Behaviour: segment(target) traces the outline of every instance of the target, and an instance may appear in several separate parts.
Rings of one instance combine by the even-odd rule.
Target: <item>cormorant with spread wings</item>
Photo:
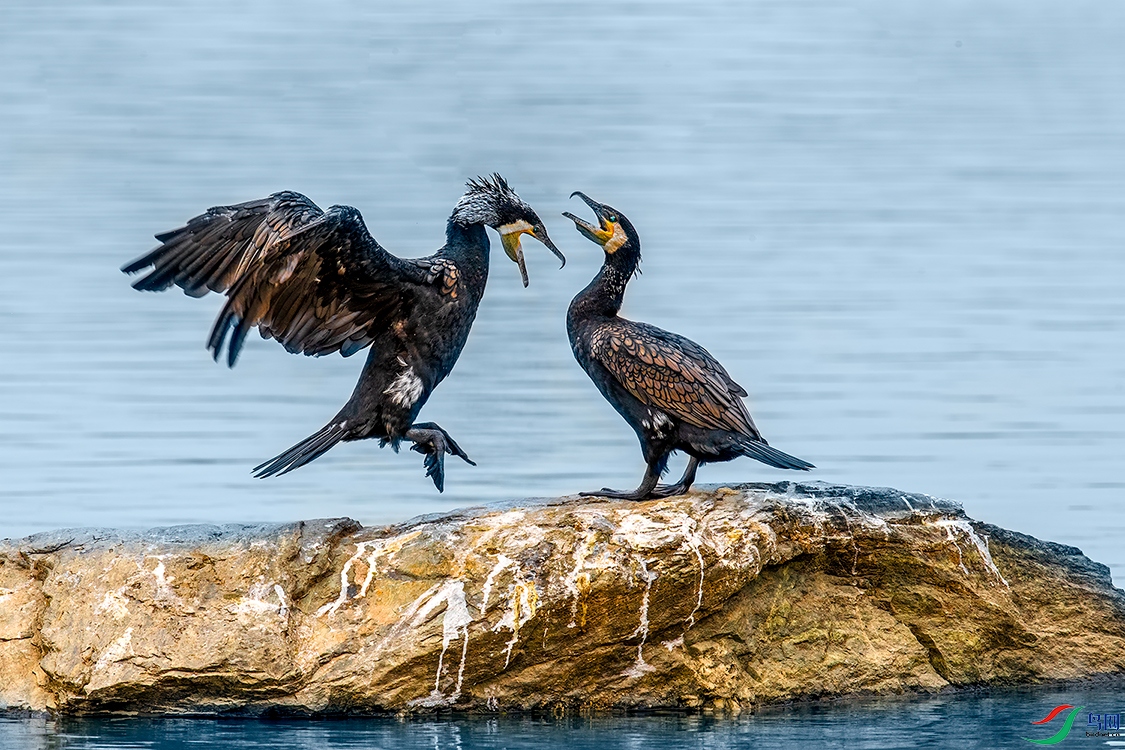
[[[339,442],[379,437],[382,445],[408,440],[425,457],[425,468],[440,492],[444,486],[444,456],[448,453],[474,463],[438,424],[413,422],[435,387],[450,373],[465,344],[486,286],[490,246],[485,225],[499,232],[506,255],[519,264],[524,286],[529,283],[519,236],[527,234],[543,243],[566,264],[536,214],[499,175],[470,181],[447,222],[446,244],[432,256],[406,260],[390,254],[371,236],[356,208],[335,205],[324,212],[304,195],[287,191],[245,203],[211,208],[179,229],[155,236],[162,244],[121,268],[126,274],[151,269],[132,286],[142,291],[160,291],[176,285],[195,298],[213,291],[227,296],[206,344],[217,361],[226,345],[226,362],[232,367],[251,328],[257,327],[262,337],[277,339],[289,352],[317,356],[338,352],[346,357],[370,346],[370,353],[351,398],[327,426],[254,470],[259,478],[283,474],[316,459]]]
[[[684,337],[644,323],[618,317],[627,284],[637,270],[640,259],[640,239],[630,221],[618,211],[576,192],[596,212],[597,227],[570,213],[565,213],[583,236],[604,247],[604,265],[590,284],[573,299],[567,314],[567,328],[574,355],[601,393],[631,426],[639,437],[647,469],[640,485],[631,493],[606,489],[581,494],[633,500],[666,497],[688,492],[700,463],[726,461],[745,455],[777,468],[807,470],[814,465],[770,447],[759,432],[741,398],[748,394],[703,347]],[[682,480],[672,485],[658,485],[672,451],[681,450],[690,457]]]

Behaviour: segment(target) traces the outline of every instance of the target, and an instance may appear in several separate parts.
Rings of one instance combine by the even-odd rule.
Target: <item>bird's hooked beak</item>
[[[593,210],[598,221],[597,227],[590,223],[569,212],[563,212],[563,216],[573,221],[578,231],[588,239],[600,245],[609,253],[615,252],[625,241],[624,231],[618,222],[618,218],[614,210],[593,200],[580,191],[575,191],[570,197],[578,196]]]
[[[527,234],[543,243],[562,263],[561,267],[565,266],[566,258],[549,237],[544,226],[540,223],[532,224],[523,219],[498,227],[501,240],[505,253],[510,259],[518,264],[521,274],[523,286],[528,287],[529,279],[520,240],[521,234]]]

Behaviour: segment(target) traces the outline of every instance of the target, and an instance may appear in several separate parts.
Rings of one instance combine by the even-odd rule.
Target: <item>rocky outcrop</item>
[[[1125,599],[1104,568],[1078,551],[973,521],[955,503],[893,490],[790,483],[709,489],[666,500],[639,503],[567,499],[477,508],[389,527],[365,528],[346,518],[275,526],[185,526],[139,533],[89,530],[44,533],[0,546],[0,707],[77,711],[285,713],[711,706],[736,710],[765,702],[856,693],[882,694],[970,685],[1021,683],[1125,673]]]

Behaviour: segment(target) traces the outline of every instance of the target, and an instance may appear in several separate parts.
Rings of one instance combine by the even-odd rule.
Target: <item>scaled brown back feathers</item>
[[[761,440],[760,435],[741,397],[747,392],[731,378],[719,362],[702,347],[683,337],[650,325],[617,318],[598,327],[591,338],[590,346],[594,357],[637,399],[697,427],[730,431]]]

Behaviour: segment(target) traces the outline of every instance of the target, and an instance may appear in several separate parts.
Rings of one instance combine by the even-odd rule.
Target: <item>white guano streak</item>
[[[646,561],[640,556],[635,557],[641,568],[641,577],[645,582],[645,588],[642,599],[639,615],[639,625],[630,637],[640,636],[642,641],[638,644],[636,662],[628,669],[623,672],[623,676],[634,678],[641,677],[644,673],[654,671],[655,668],[645,662],[643,658],[643,648],[647,640],[649,629],[648,613],[649,609],[649,601],[652,584],[657,579],[657,574],[648,570]]]
[[[452,703],[460,696],[467,654],[468,636],[468,627],[473,621],[468,609],[464,591],[464,583],[460,580],[446,580],[435,592],[413,619],[413,624],[424,622],[442,603],[446,605],[442,628],[442,648],[439,658],[434,688],[428,699],[423,699],[423,705],[435,705]],[[440,690],[441,677],[444,667],[444,657],[451,642],[458,637],[464,638],[462,652],[454,692],[447,698]]]
[[[131,640],[133,631],[133,627],[128,627],[123,634],[111,644],[106,649],[96,661],[93,668],[96,671],[104,669],[112,663],[124,660],[132,656]]]
[[[482,616],[486,613],[487,607],[491,592],[496,576],[506,568],[515,563],[515,561],[505,555],[501,554],[497,556],[498,561],[486,578],[483,588],[482,601],[480,607],[480,612]]]
[[[968,576],[969,572],[964,563],[963,553],[957,540],[956,530],[966,535],[973,544],[985,565],[998,581],[1008,588],[1010,588],[1006,580],[999,571],[992,558],[986,540],[982,540],[970,523],[965,519],[942,519],[932,522],[927,522],[944,530],[947,538],[958,551],[959,559],[959,567]]]
[[[699,579],[696,603],[688,618],[688,630],[695,624],[695,616],[701,607],[703,598],[704,572],[704,561],[700,549],[701,539],[697,532],[695,520],[689,517],[685,517],[681,525],[681,532],[684,538],[684,546],[688,547],[694,554],[697,560],[699,568]]]
[[[175,592],[171,585],[176,580],[174,576],[167,575],[164,560],[171,555],[162,554],[160,555],[145,555],[157,559],[157,563],[152,571],[148,571],[154,576],[156,587],[155,598],[157,602],[163,605],[177,604],[181,602],[180,598]]]
[[[365,598],[376,573],[378,558],[385,556],[392,558],[407,543],[421,534],[423,529],[419,528],[406,534],[388,539],[369,540],[357,543],[355,554],[346,561],[340,573],[340,590],[337,599],[324,605],[317,610],[316,617],[334,613],[349,600],[350,573],[355,563],[361,559],[370,546],[370,551],[366,558],[367,572],[355,598]]]
[[[581,581],[586,563],[597,541],[597,531],[588,528],[584,532],[582,540],[576,540],[575,549],[573,557],[575,565],[564,581],[564,585],[571,596],[571,616],[567,628],[577,628],[577,610],[582,593]],[[587,575],[584,583],[589,584]]]
[[[491,630],[496,633],[502,629],[509,629],[513,635],[506,644],[504,670],[509,666],[512,652],[519,639],[520,628],[536,616],[538,605],[538,593],[534,581],[526,581],[522,579],[521,572],[517,566],[516,579],[509,590],[509,606],[501,620]]]

